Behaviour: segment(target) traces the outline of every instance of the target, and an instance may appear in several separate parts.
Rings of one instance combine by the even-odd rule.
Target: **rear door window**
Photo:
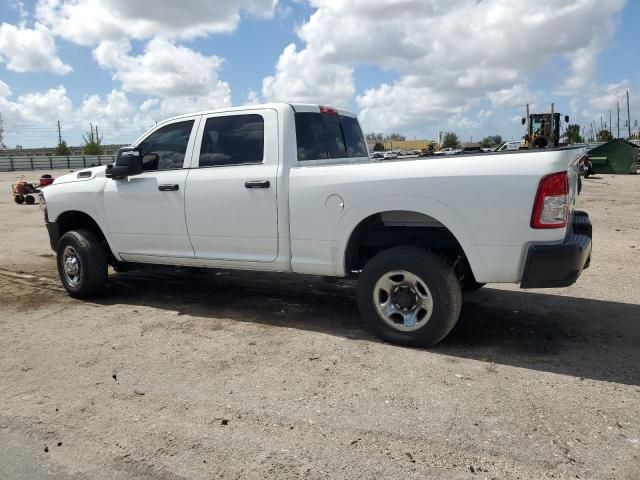
[[[226,116],[207,118],[204,129],[199,160],[199,167],[206,167],[230,165],[255,164],[262,163],[264,155],[264,120],[261,115],[253,114]]]
[[[339,158],[366,157],[367,151],[363,136],[359,126],[355,118],[331,114],[325,114],[310,112],[300,112],[295,114],[298,157],[299,161]]]

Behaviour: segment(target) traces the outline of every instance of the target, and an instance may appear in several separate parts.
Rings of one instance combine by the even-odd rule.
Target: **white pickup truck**
[[[589,262],[591,251],[591,225],[587,214],[573,209],[579,186],[578,161],[585,152],[580,149],[555,149],[371,162],[359,124],[354,114],[330,107],[302,104],[269,104],[198,113],[172,118],[153,127],[129,147],[121,150],[114,165],[92,168],[62,176],[43,190],[41,202],[61,281],[72,297],[88,297],[99,294],[108,279],[109,264],[117,270],[131,264],[155,264],[281,272],[357,278],[357,302],[362,315],[374,331],[387,340],[401,344],[428,346],[443,340],[459,318],[462,291],[476,289],[489,282],[520,283],[522,288],[567,286],[574,283]]]

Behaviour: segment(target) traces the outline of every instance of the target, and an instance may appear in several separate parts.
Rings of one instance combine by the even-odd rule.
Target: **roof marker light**
[[[320,106],[320,113],[323,114],[330,114],[337,115],[338,113],[337,109],[333,107],[327,106]]]

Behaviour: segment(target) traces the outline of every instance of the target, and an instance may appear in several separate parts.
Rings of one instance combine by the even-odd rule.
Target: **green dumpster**
[[[589,151],[589,156],[592,162],[595,173],[611,174],[633,174],[637,173],[638,163],[638,157],[640,153],[640,147],[623,139],[617,139],[594,148]]]

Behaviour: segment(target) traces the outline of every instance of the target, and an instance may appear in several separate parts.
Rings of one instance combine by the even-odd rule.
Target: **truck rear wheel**
[[[106,282],[108,274],[108,266],[107,259],[99,238],[93,231],[81,229],[67,232],[59,239],[57,251],[57,264],[59,276],[63,285],[71,297],[84,298],[95,296],[100,293]]]
[[[478,290],[486,285],[485,283],[479,283],[473,280],[466,280],[461,283],[461,288],[463,292],[472,292]]]
[[[460,315],[462,295],[459,283],[452,269],[439,256],[415,247],[394,247],[378,254],[366,264],[359,278],[357,288],[357,300],[359,309],[364,319],[379,336],[393,343],[411,346],[433,346],[445,338],[455,325]]]

